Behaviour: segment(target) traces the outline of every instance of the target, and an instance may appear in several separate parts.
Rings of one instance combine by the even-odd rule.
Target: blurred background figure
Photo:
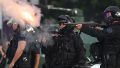
[[[1,62],[0,66],[2,66],[2,68],[4,68],[6,65],[6,53],[8,46],[9,43],[11,38],[12,38],[12,33],[13,33],[11,29],[10,30],[9,26],[7,26],[7,20],[5,21],[3,21],[3,26],[2,27],[3,31],[2,29],[0,34],[2,35],[0,35],[1,37],[0,41],[1,39],[1,47],[0,45],[1,49],[1,55],[2,53],[1,61],[0,62]]]
[[[6,56],[4,50],[3,52],[2,44],[0,44],[0,66],[1,68],[5,68],[6,60]]]

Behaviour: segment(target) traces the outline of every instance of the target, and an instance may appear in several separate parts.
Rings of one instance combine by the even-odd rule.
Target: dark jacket
[[[25,40],[26,41],[25,35],[22,34],[18,32],[19,33],[15,33],[12,40],[11,39],[10,44],[7,51],[8,64],[10,64],[14,56],[18,46],[18,42],[22,40]],[[25,67],[30,68],[30,61],[29,57],[30,59],[29,55],[31,54],[27,53],[24,49],[24,51],[19,59],[18,59],[13,68],[27,68]],[[27,59],[27,60],[26,61],[26,59]]]
[[[99,29],[92,28],[87,25],[83,25],[82,29],[80,30],[83,32],[91,36],[98,38],[99,41],[101,42],[103,54],[102,52],[103,56],[102,54],[102,63],[101,68],[120,68],[120,57],[119,59],[120,55],[120,24],[119,23],[115,23],[111,25],[110,25],[106,28],[102,30],[97,30]]]
[[[119,47],[120,45],[119,46],[120,42],[120,24],[116,23],[116,24],[111,25],[104,29],[105,30],[100,30],[93,28],[90,27],[86,25],[83,25],[82,29],[80,30],[83,32],[91,36],[95,37],[100,41],[101,41],[105,48],[107,47],[113,47],[111,48],[115,47]],[[107,51],[110,51],[108,48],[107,49]],[[105,50],[105,52],[106,52],[106,51]]]
[[[68,30],[65,29],[64,31],[64,29],[59,31],[59,32],[58,36],[53,38],[54,40],[54,44],[53,46],[45,47],[47,52],[43,52],[46,53],[45,56],[47,60],[46,59],[46,63],[48,63],[50,67],[47,68],[59,68],[59,66],[62,68],[69,68],[77,64],[84,64],[85,62],[85,49],[83,45],[83,42],[79,34],[73,32],[73,29],[72,31],[68,29]],[[47,61],[50,60],[52,61]]]

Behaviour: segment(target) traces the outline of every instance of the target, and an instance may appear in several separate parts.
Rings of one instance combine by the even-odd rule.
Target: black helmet
[[[120,11],[119,7],[115,6],[111,6],[107,7],[104,11],[104,17],[106,22],[107,20],[108,24],[110,24],[114,21],[119,21],[120,19]],[[110,14],[109,15],[109,13],[110,13]]]
[[[60,17],[59,15],[57,19],[59,24],[64,23],[62,24],[67,24],[64,28],[60,29],[59,33],[62,34],[67,34],[72,33],[74,29],[74,25],[70,25],[71,23],[75,23],[74,19],[67,15],[60,15]]]
[[[76,21],[68,15],[60,15],[60,17],[59,15],[57,19],[60,25],[61,22],[62,23],[74,23]]]

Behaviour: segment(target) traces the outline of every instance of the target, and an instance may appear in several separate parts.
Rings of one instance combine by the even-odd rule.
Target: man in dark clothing
[[[101,40],[101,45],[103,46],[102,49],[103,47],[102,63],[101,68],[120,68],[120,11],[119,7],[115,6],[110,6],[106,8],[104,12],[104,16],[106,21],[108,25],[108,27],[103,29],[104,30],[99,30],[89,27],[91,26],[80,24],[78,24],[77,27],[79,29],[83,32],[94,37],[97,37],[100,42]]]
[[[12,41],[11,39],[10,44],[7,51],[7,57],[9,61],[8,60],[9,68],[38,68],[40,59],[40,45],[38,41],[36,41],[36,37],[33,36],[33,34],[34,34],[32,30],[30,31],[26,31],[30,29],[28,28],[31,28],[31,26],[29,27],[26,26],[26,28],[22,29],[19,24],[13,21],[12,20],[11,26],[14,31],[14,35]]]
[[[13,21],[12,22],[11,26],[14,32],[14,34],[13,38],[10,42],[10,44],[7,50],[7,55],[6,53],[8,60],[8,64],[9,64],[8,68],[30,68],[31,67],[30,64],[30,58],[29,60],[30,56],[29,58],[30,53],[29,55],[25,50],[26,44],[27,44],[25,34],[22,34],[21,29],[19,24]]]
[[[54,44],[52,47],[51,45],[48,51],[50,55],[50,56],[45,55],[46,59],[46,63],[48,63],[48,68],[72,68],[76,67],[80,65],[84,65],[85,63],[85,48],[84,48],[82,39],[81,39],[79,34],[77,34],[72,30],[75,28],[69,25],[64,24],[67,23],[72,23],[74,22],[72,18],[66,15],[60,15],[58,18],[59,23],[59,27],[60,29],[58,33],[58,36],[56,37],[54,37]],[[50,60],[52,61],[49,61]]]

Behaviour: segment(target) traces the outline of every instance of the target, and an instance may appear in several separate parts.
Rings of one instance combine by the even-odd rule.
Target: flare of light
[[[25,11],[22,11],[21,13],[23,18],[28,21],[29,19],[30,22],[28,23],[33,22],[34,22],[34,17],[29,13]]]
[[[34,27],[41,25],[40,24],[40,20],[41,14],[40,13],[40,9],[39,9],[33,5],[30,4],[22,1],[18,1],[18,0],[17,1],[11,0],[1,0],[0,3],[1,7],[2,5],[3,11],[8,17],[9,17],[13,18],[15,21],[24,26],[26,24],[28,24]]]

